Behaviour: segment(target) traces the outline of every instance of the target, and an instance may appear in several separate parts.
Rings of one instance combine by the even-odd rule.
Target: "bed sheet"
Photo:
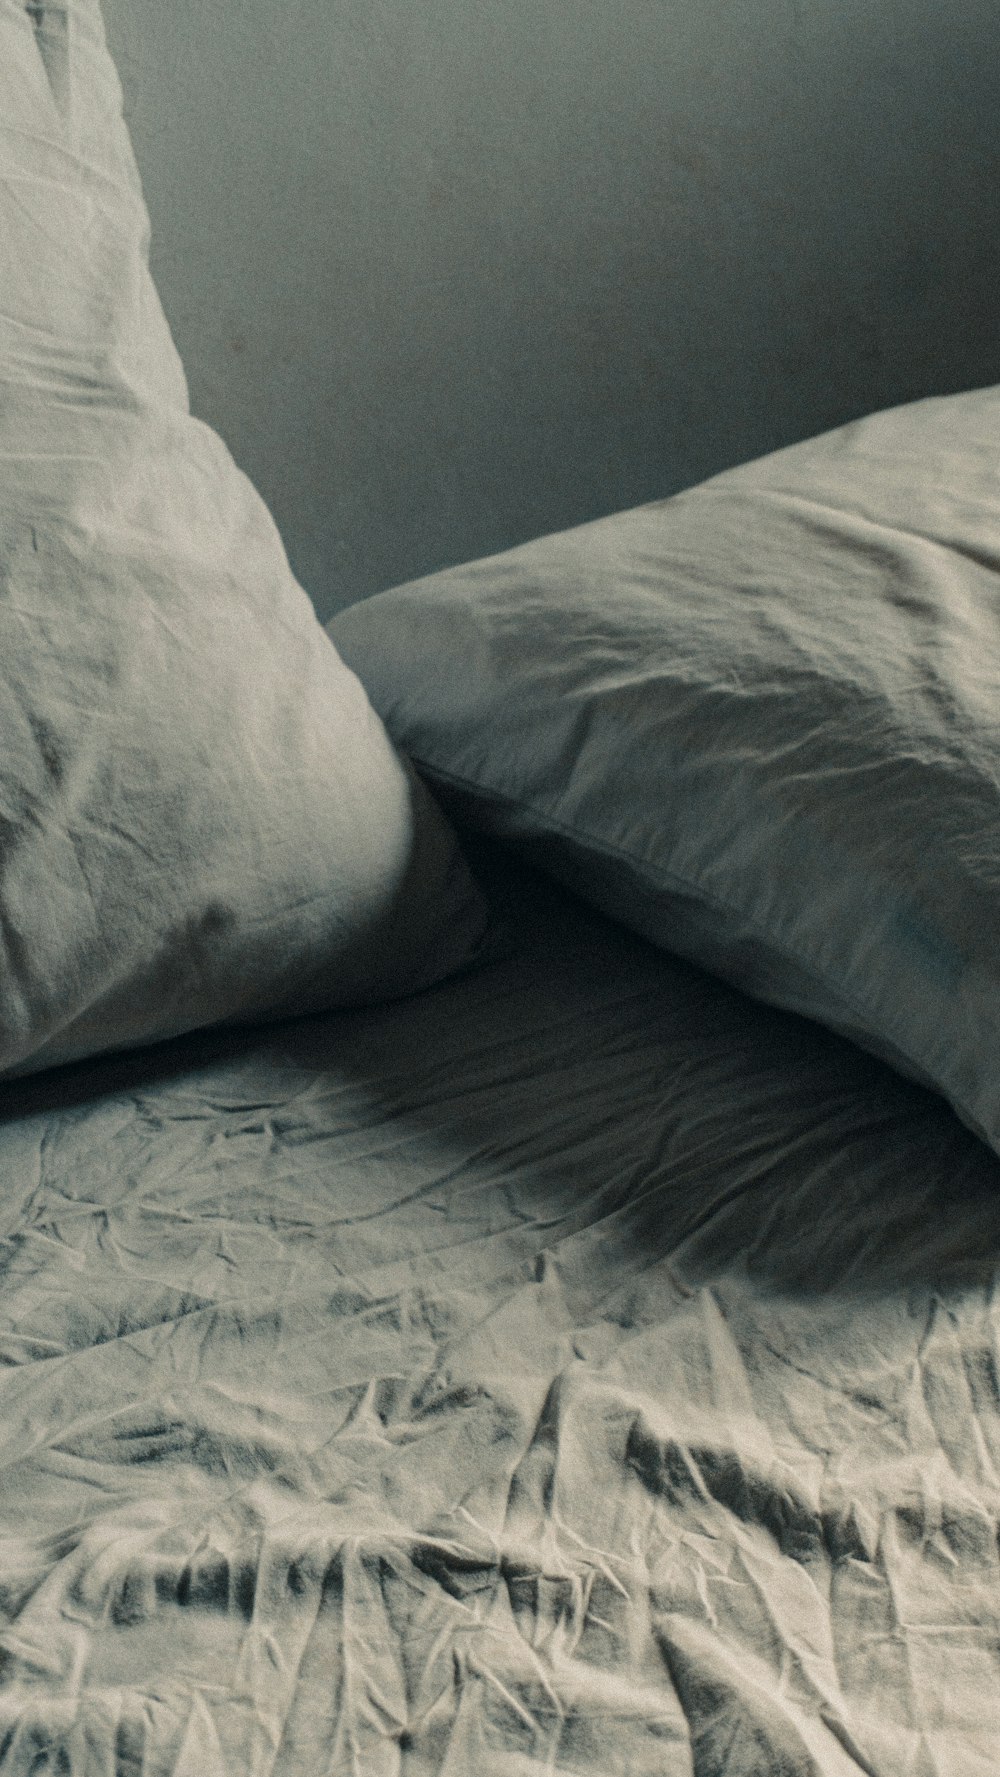
[[[191,1039],[7,1088],[0,1102],[0,1770],[154,1777],[585,1773],[589,1777],[972,1777],[1000,1766],[1000,1429],[998,1164],[939,1100],[819,1029],[751,1002],[512,871],[502,892],[515,940],[488,968],[391,1008]]]

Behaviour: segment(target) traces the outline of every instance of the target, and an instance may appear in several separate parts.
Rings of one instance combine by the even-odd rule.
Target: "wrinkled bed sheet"
[[[3,1098],[0,1314],[0,1769],[107,1777],[560,1772],[627,1777],[971,1777],[1000,1769],[1000,1228],[997,1163],[936,1099],[831,1036],[746,1000],[539,888],[511,880],[504,892],[519,935],[511,953],[475,975],[391,1008],[196,1040],[10,1087]]]

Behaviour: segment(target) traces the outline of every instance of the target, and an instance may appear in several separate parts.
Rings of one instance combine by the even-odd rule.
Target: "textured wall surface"
[[[153,222],[155,275],[188,368],[195,410],[216,425],[272,505],[296,569],[322,613],[395,581],[675,489],[729,464],[883,404],[1000,378],[1000,14],[991,0],[950,8],[935,0],[366,0],[242,0],[220,7],[193,0],[105,0]]]

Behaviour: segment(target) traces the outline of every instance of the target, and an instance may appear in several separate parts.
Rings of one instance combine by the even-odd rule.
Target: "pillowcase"
[[[990,390],[909,404],[715,477],[695,490],[382,594],[339,614],[329,630],[397,738],[465,821],[513,842],[606,912],[763,998],[820,1020],[945,1093],[964,1120],[1000,1152],[1000,391]]]
[[[467,960],[484,925],[484,909],[443,816],[392,747],[358,682],[338,658],[291,573],[270,516],[215,434],[189,416],[185,380],[146,266],[147,221],[96,0],[0,0],[0,1061],[0,1072],[20,1071],[221,1021],[340,1005],[416,990]]]

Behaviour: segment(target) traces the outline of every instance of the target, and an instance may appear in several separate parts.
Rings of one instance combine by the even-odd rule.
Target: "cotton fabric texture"
[[[0,1729],[5,1777],[707,1777],[993,1777],[1000,1735],[1000,1440],[997,1161],[934,1097],[827,1032],[757,1003],[577,906],[554,887],[505,899],[516,938],[509,957],[403,1002],[246,1033],[204,1033],[0,1090],[5,1261],[0,1277],[2,1549]]]
[[[605,911],[763,998],[820,1020],[942,1091],[970,1126],[1000,1152],[1000,943],[1000,392],[992,389],[895,408],[720,476],[687,493],[392,590],[340,614],[328,627],[396,738],[467,823],[512,841]]]
[[[291,573],[270,515],[216,435],[189,415],[185,379],[147,269],[147,219],[121,109],[121,94],[94,0],[49,6],[4,0],[0,8],[0,887],[0,1071],[38,1067],[104,1048],[135,1044],[208,1022],[360,1001],[417,989],[467,959],[483,925],[483,909],[445,820],[394,750],[354,676],[340,662]]]

